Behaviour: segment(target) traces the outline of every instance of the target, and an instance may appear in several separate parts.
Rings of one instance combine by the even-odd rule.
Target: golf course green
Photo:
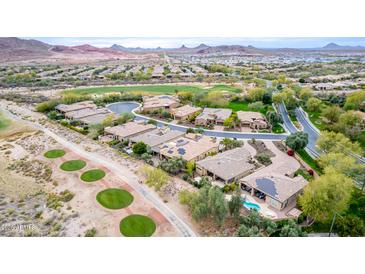
[[[99,203],[103,206],[109,209],[119,209],[124,208],[128,206],[132,203],[134,198],[133,197],[128,191],[122,189],[116,188],[110,188],[102,191],[97,194],[96,198]]]
[[[156,229],[156,225],[154,221],[150,218],[148,217],[143,215],[139,215],[135,214],[136,215],[130,215],[121,220],[120,225],[120,230],[121,234],[127,237],[147,237],[152,236]]]
[[[89,170],[85,172],[81,175],[81,180],[85,181],[86,182],[92,182],[97,181],[101,179],[106,175],[104,171],[99,169],[92,169],[94,170]]]
[[[44,156],[47,158],[58,158],[63,156],[67,153],[63,150],[59,149],[53,149],[55,150],[50,150],[45,153]]]
[[[86,166],[86,162],[81,160],[72,160],[65,162],[61,164],[60,169],[64,170],[65,171],[74,171],[79,170],[85,167]]]

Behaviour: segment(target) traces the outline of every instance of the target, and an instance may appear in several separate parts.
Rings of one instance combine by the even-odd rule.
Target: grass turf
[[[50,150],[45,153],[44,156],[47,158],[58,158],[63,156],[67,153],[63,150],[59,149],[53,149],[55,150]]]
[[[303,149],[300,150],[296,152],[300,155],[300,156],[303,161],[305,162],[314,170],[320,175],[322,174],[322,170],[319,166],[317,162]]]
[[[120,225],[120,231],[122,235],[129,237],[147,237],[152,236],[156,229],[156,225],[154,221],[150,218],[146,216],[140,215],[130,215],[121,220]]]
[[[114,188],[109,188],[98,193],[96,197],[97,201],[103,206],[109,209],[119,209],[124,208],[128,206],[132,203],[134,198],[133,197],[128,191],[122,189]]]
[[[66,93],[81,94],[79,95],[86,94],[101,94],[111,92],[123,91],[130,92],[141,92],[159,94],[173,94],[177,91],[204,92],[202,91],[227,91],[236,93],[242,91],[238,88],[226,85],[215,85],[211,87],[205,88],[201,86],[185,85],[137,85],[135,86],[125,86],[103,87],[95,87],[85,88],[66,90],[62,93],[68,94]]]
[[[84,181],[87,182],[93,182],[101,179],[106,175],[104,171],[99,169],[92,169],[94,170],[89,170],[83,173],[80,178]]]
[[[64,170],[65,171],[74,171],[79,170],[85,167],[86,166],[86,162],[81,160],[72,160],[65,162],[61,164],[60,169]]]

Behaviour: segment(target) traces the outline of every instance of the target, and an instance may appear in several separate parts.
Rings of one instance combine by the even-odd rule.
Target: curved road
[[[286,138],[288,134],[261,133],[237,132],[211,130],[203,129],[203,134],[207,136],[216,137],[226,138],[245,139],[250,139],[254,138],[260,140],[282,140]],[[137,120],[142,120],[147,121],[153,118],[136,113],[136,112],[141,106],[141,104],[136,102],[122,102],[110,104],[105,107],[109,108],[112,111],[118,114],[125,112],[132,112],[135,116]],[[185,132],[189,127],[181,125],[174,124],[160,120],[153,119],[158,123],[157,124],[158,127],[168,126],[171,129]],[[120,107],[125,103],[126,107]],[[134,107],[131,105],[134,104]]]
[[[11,117],[16,120],[20,120],[42,131],[46,134],[54,139],[59,143],[65,147],[75,152],[81,156],[89,160],[100,164],[106,167],[116,174],[126,182],[132,186],[140,195],[150,201],[170,222],[184,237],[192,237],[196,236],[195,232],[181,219],[169,208],[153,193],[143,185],[139,184],[137,178],[131,181],[131,176],[132,178],[136,177],[132,172],[129,177],[124,174],[131,171],[125,170],[121,170],[121,167],[109,159],[94,154],[86,151],[82,149],[79,145],[75,144],[60,136],[51,131],[40,124],[24,120],[6,110],[4,111]]]

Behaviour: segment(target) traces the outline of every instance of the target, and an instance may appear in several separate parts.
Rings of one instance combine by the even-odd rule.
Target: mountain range
[[[334,43],[330,43],[323,47],[319,48],[294,49],[292,48],[278,48],[272,49],[256,48],[252,46],[232,45],[227,45],[209,46],[205,44],[201,44],[196,47],[187,47],[183,45],[177,48],[163,48],[159,47],[153,48],[129,47],[125,47],[115,44],[110,47],[99,48],[88,44],[76,46],[52,45],[33,39],[22,39],[13,37],[7,38],[0,38],[0,61],[15,61],[42,60],[71,62],[81,62],[98,60],[121,59],[136,59],[157,58],[161,53],[172,54],[183,54],[212,55],[219,54],[226,55],[230,54],[245,55],[259,55],[282,54],[290,52],[306,52],[310,51],[331,52],[336,51],[340,52],[357,51],[365,51],[365,47],[359,46],[342,46]]]

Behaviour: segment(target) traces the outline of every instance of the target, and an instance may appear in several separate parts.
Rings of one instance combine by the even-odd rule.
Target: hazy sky
[[[184,44],[189,47],[197,46],[202,43],[212,46],[217,45],[241,45],[246,46],[250,45],[261,48],[280,48],[284,47],[293,48],[304,48],[321,47],[332,42],[341,45],[357,46],[358,45],[365,46],[365,37],[357,37],[353,38],[349,37],[337,37],[311,38],[307,37],[295,38],[279,38],[275,37],[261,38],[225,38],[221,37],[217,38],[211,37],[201,37],[203,38],[193,37],[162,38],[154,37],[126,37],[122,38],[102,37],[31,37],[34,39],[40,40],[47,43],[55,45],[73,45],[90,44],[99,47],[109,47],[113,44],[118,44],[127,47],[137,47],[150,48],[161,47],[165,48],[172,47],[179,47]]]

